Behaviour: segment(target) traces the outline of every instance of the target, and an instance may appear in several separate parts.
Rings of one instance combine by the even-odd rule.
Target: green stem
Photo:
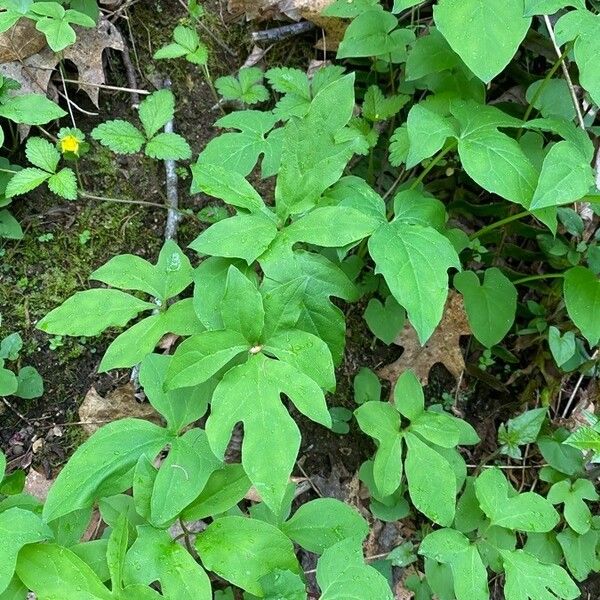
[[[78,193],[81,198],[93,200],[117,203],[128,204],[132,204],[158,208],[165,210],[169,210],[171,208],[162,204],[151,202],[146,201],[115,198],[92,195],[80,189]],[[189,213],[181,211],[177,211],[183,215],[189,215]]]
[[[453,141],[450,145],[440,151],[437,155],[433,157],[429,164],[427,166],[415,180],[410,187],[411,190],[417,187],[424,179],[429,172],[451,151],[455,149],[457,142]]]
[[[529,215],[529,211],[523,211],[507,217],[482,228],[470,236],[470,240],[476,239],[484,235],[493,230],[503,226],[514,221],[525,217]]]
[[[203,64],[202,67],[204,71],[206,81],[209,87],[214,99],[222,114],[226,114],[221,104],[221,101],[217,93],[207,64]]]
[[[564,273],[549,273],[545,274],[529,276],[519,279],[511,281],[515,285],[523,284],[528,282],[533,281],[548,279],[553,279],[564,278]]]

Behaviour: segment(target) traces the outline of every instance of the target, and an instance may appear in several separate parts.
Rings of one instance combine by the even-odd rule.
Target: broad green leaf
[[[122,514],[118,519],[116,525],[112,530],[108,539],[106,554],[106,559],[111,581],[111,589],[115,591],[123,590],[123,572],[125,557],[128,545],[128,527],[126,515]]]
[[[23,238],[23,231],[19,223],[8,210],[0,210],[0,238],[19,240]]]
[[[192,152],[188,143],[181,135],[170,132],[159,133],[148,142],[145,148],[145,154],[151,158],[162,160],[189,160],[192,156]]]
[[[295,556],[292,542],[280,531],[268,523],[243,517],[231,516],[218,519],[209,525],[207,529],[197,536],[195,545],[205,567],[231,583],[257,596],[263,596],[263,591],[259,581],[262,577],[277,569],[299,573],[300,567]]]
[[[600,16],[586,10],[579,9],[568,13],[561,17],[555,26],[556,42],[561,45],[568,41],[575,40],[574,49],[575,60],[579,69],[579,80],[582,87],[589,92],[590,96],[596,104],[600,103],[600,88],[598,63],[595,59],[600,49]]]
[[[394,386],[393,395],[394,404],[399,413],[408,419],[412,421],[418,418],[425,411],[425,400],[422,386],[412,370],[407,370],[399,376]]]
[[[4,117],[17,123],[25,123],[31,125],[42,125],[66,115],[67,113],[55,103],[48,99],[45,95],[32,93],[14,96],[9,98],[0,105],[0,117]]]
[[[182,519],[186,521],[194,521],[224,513],[239,503],[247,493],[251,486],[251,483],[240,464],[226,464],[221,468],[211,473],[204,488],[197,498],[182,512]]]
[[[561,336],[559,329],[551,325],[548,330],[548,343],[554,359],[559,367],[568,362],[576,353],[576,346],[575,333],[572,331],[567,331]]]
[[[364,539],[368,533],[368,524],[356,510],[343,502],[332,498],[318,498],[302,505],[289,520],[284,523],[281,528],[286,535],[301,546],[307,551],[322,554],[326,549],[347,538],[354,537],[360,537]]]
[[[91,137],[114,152],[122,154],[132,154],[140,151],[145,141],[144,135],[134,126],[130,123],[120,119],[103,122],[91,131]]]
[[[583,473],[584,465],[583,455],[582,451],[563,442],[569,437],[569,432],[563,429],[558,429],[551,437],[546,435],[538,437],[537,444],[539,449],[545,461],[553,468],[560,472],[571,476],[578,477]]]
[[[180,437],[173,440],[169,453],[161,466],[155,479],[151,502],[151,509],[150,522],[160,527],[170,524],[180,513],[187,506],[200,494],[212,472],[221,466],[221,462],[214,456],[209,446],[206,434],[202,429],[195,428],[188,431]]]
[[[56,598],[63,598],[67,600],[76,600],[83,598],[94,600],[110,600],[115,598],[103,584],[94,572],[85,562],[69,549],[53,544],[37,544],[27,546],[20,552],[17,567],[17,574],[29,590],[33,591],[39,600],[52,600]]]
[[[506,579],[504,592],[507,600],[537,600],[541,598],[551,600],[555,597],[559,600],[573,600],[580,596],[580,591],[563,568],[554,564],[543,564],[530,554],[522,550],[511,551],[501,550],[500,552],[504,565]]]
[[[453,448],[457,446],[459,441],[459,432],[454,420],[450,416],[445,413],[432,411],[423,411],[411,422],[410,431],[418,434],[427,441],[444,448]]]
[[[451,49],[448,43],[437,28],[430,27],[428,35],[423,35],[418,37],[409,52],[406,64],[406,77],[408,81],[413,81],[429,75],[451,69],[461,63],[456,53]]]
[[[407,446],[407,454],[404,464],[408,485],[409,495],[415,507],[426,516],[437,524],[448,527],[454,519],[457,488],[455,475],[448,461],[413,434],[409,432],[404,435]],[[431,472],[437,473],[435,479],[430,476]]]
[[[6,463],[7,465],[6,457],[3,451],[1,449],[0,452],[0,483],[4,477],[6,469]]]
[[[563,553],[560,545],[556,539],[556,534],[554,531],[545,533],[528,533],[526,542],[522,550],[536,557],[541,563],[552,564],[550,563],[560,564],[563,559]]]
[[[140,103],[139,110],[139,117],[141,121],[148,139],[153,138],[158,131],[171,119],[173,118],[175,105],[175,99],[173,93],[167,89],[161,89],[149,95]]]
[[[161,590],[163,594],[160,598],[177,598],[177,600],[211,600],[212,596],[211,583],[207,574],[186,549],[176,543],[171,543],[168,548],[166,555],[162,560],[163,566],[160,579],[161,583]]]
[[[597,501],[599,497],[591,481],[584,479],[578,479],[573,483],[569,480],[563,480],[556,483],[551,487],[547,497],[552,504],[564,503],[564,516],[569,526],[578,534],[582,535],[588,532],[592,524],[592,515],[590,510],[584,500]]]
[[[396,220],[391,223],[380,227],[369,239],[369,251],[376,264],[376,272],[381,273],[398,303],[406,309],[409,320],[415,329],[422,344],[429,338],[441,319],[448,292],[448,279],[447,270],[452,267],[460,269],[460,262],[455,250],[448,239],[432,228]]]
[[[48,180],[51,174],[40,169],[29,167],[19,171],[13,176],[11,178],[6,186],[5,194],[6,198],[11,198],[15,196],[24,194],[36,188],[43,183]]]
[[[542,117],[557,117],[572,121],[576,115],[569,89],[568,84],[565,79],[550,79],[549,81],[543,80],[536,81],[528,87],[526,94],[526,100],[534,106],[541,113]]]
[[[147,421],[127,418],[103,426],[79,447],[59,474],[51,488],[44,506],[43,516],[46,521],[50,521],[81,508],[90,506],[96,498],[98,489],[112,480],[117,480],[133,468],[141,455],[146,454],[153,457],[170,441],[167,431]],[[122,490],[131,487],[131,478],[125,477]]]
[[[592,271],[579,265],[566,271],[564,278],[564,297],[568,315],[592,347],[598,344],[600,340],[600,297],[600,280]]]
[[[259,353],[250,357],[247,362],[228,371],[216,388],[212,399],[211,412],[206,424],[206,430],[211,447],[218,457],[222,457],[229,442],[234,425],[241,421],[244,425],[244,436],[242,446],[242,463],[247,474],[267,506],[276,512],[283,501],[289,477],[295,462],[300,443],[300,434],[296,424],[281,402],[281,393],[286,394],[300,412],[311,419],[326,426],[331,426],[331,420],[322,391],[313,380],[283,361],[272,360]]]
[[[347,0],[335,0],[334,2],[325,8],[322,12],[323,15],[347,18],[353,18],[373,8],[381,9],[381,6],[378,0],[353,0],[353,2],[347,2]]]
[[[13,576],[17,560],[17,556],[24,546],[53,538],[53,532],[35,513],[15,507],[0,513],[0,543],[2,547],[2,560],[0,564],[0,596],[8,586]]]
[[[249,215],[239,215],[217,222],[199,235],[188,247],[201,254],[224,257],[241,258],[250,264],[263,254],[277,234],[278,230],[274,222],[268,217],[260,213]]]
[[[573,575],[576,580],[581,582],[585,581],[592,572],[598,570],[599,560],[596,553],[596,549],[598,541],[598,531],[594,530],[590,530],[586,533],[581,535],[571,529],[567,528],[557,534],[557,540],[562,549],[568,569]]]
[[[165,417],[170,431],[177,432],[189,424],[199,419],[206,411],[211,394],[214,387],[211,381],[199,386],[180,389],[166,392],[163,387],[167,373],[172,357],[167,355],[149,354],[143,360],[140,367],[139,380],[150,403],[157,411]]]
[[[65,301],[62,305],[54,309],[38,322],[37,328],[47,333],[54,334],[78,336],[96,336],[110,326],[123,326],[141,312],[155,308],[154,304],[137,299],[133,296],[117,290],[99,288],[76,293]]]
[[[531,210],[566,204],[577,201],[587,194],[593,183],[593,172],[585,156],[571,142],[564,140],[553,145],[545,157],[536,190],[529,206]]]
[[[498,440],[501,445],[501,451],[516,459],[520,459],[521,457],[519,446],[532,443],[536,441],[548,412],[546,407],[543,407],[535,409],[529,410],[518,416],[507,421],[506,426],[502,423],[498,430]]]
[[[51,192],[65,199],[72,200],[76,200],[78,196],[77,187],[77,179],[75,173],[72,169],[67,167],[62,169],[57,173],[50,176],[48,180],[48,186]]]
[[[189,286],[193,278],[193,270],[187,257],[173,240],[166,240],[160,251],[155,270],[159,281],[154,281],[159,292],[158,299],[169,299],[176,296]]]
[[[354,401],[359,405],[369,401],[379,401],[381,397],[382,386],[378,376],[370,369],[366,367],[361,367],[354,379],[353,385],[354,391]]]
[[[406,316],[404,309],[398,304],[394,297],[390,295],[385,299],[385,305],[375,298],[371,298],[364,313],[365,320],[371,332],[379,339],[387,345],[391,344],[401,332],[405,324]]]
[[[585,452],[591,450],[594,454],[594,459],[597,460],[600,455],[600,433],[596,428],[586,427],[584,426],[577,429],[566,439],[564,443]]]
[[[395,38],[389,34],[397,27],[398,21],[392,14],[382,11],[380,6],[363,12],[356,17],[349,25],[339,46],[337,54],[337,59],[352,57],[366,57],[384,55],[388,55],[396,50]]]
[[[249,344],[239,332],[226,330],[207,331],[189,338],[179,345],[168,368],[165,385],[165,389],[170,390],[198,385],[207,381],[234,358],[244,351],[249,351]]]
[[[391,404],[386,402],[368,401],[363,404],[354,412],[361,430],[379,443],[375,456],[373,467],[373,476],[375,484],[382,496],[389,496],[399,487],[402,476],[402,436],[400,428],[401,423],[400,416]]]
[[[526,16],[541,15],[553,15],[563,8],[569,6],[580,9],[585,10],[585,0],[524,0],[524,13]]]
[[[221,312],[224,325],[226,329],[238,332],[244,337],[250,346],[258,345],[264,326],[265,314],[262,297],[255,284],[234,266],[230,266],[228,271],[225,290],[221,303]]]
[[[435,198],[427,195],[422,192],[415,189],[408,189],[399,191],[394,197],[394,215],[395,219],[431,227],[439,231],[445,230],[447,216],[444,204]]]
[[[488,83],[505,68],[516,53],[531,24],[531,19],[523,16],[523,0],[441,0],[434,8],[434,18],[436,26],[449,43],[452,48],[481,80]]]
[[[17,388],[13,395],[25,399],[30,399],[42,397],[44,389],[43,380],[38,371],[33,366],[25,366],[19,370],[17,377]]]
[[[263,330],[264,339],[270,339],[273,335],[285,330],[289,330],[294,328],[300,316],[302,303],[305,294],[306,286],[306,280],[300,276],[285,283],[278,285],[262,287],[261,292],[263,296],[263,304],[265,311],[265,324]]]
[[[527,492],[516,494],[499,468],[486,469],[475,481],[475,489],[481,508],[491,521],[492,524],[510,529],[531,532],[546,532],[552,530],[559,521],[559,515],[548,500],[533,492]]]
[[[220,199],[229,204],[253,212],[262,211],[266,208],[261,197],[244,176],[234,171],[226,169],[218,165],[197,163],[191,167],[193,177],[191,189],[192,194],[201,192]]]
[[[485,270],[483,284],[473,271],[464,271],[456,275],[454,279],[454,286],[463,296],[466,311],[471,329],[478,341],[488,348],[493,346],[501,341],[512,327],[515,319],[517,303],[517,292],[515,287],[509,279],[496,267]]]
[[[360,536],[343,540],[325,550],[318,562],[316,578],[322,593],[321,600],[347,600],[351,598],[355,600],[393,600],[392,592],[385,577],[374,568],[365,564],[362,552],[362,541]]]
[[[60,158],[60,154],[54,145],[42,138],[33,137],[28,139],[26,145],[26,156],[30,163],[43,170],[53,173],[55,172]]]
[[[476,547],[461,533],[452,529],[441,529],[427,535],[423,540],[419,549],[420,554],[444,564],[449,564],[453,574],[454,588],[457,600],[487,600],[489,596],[487,580],[487,571]]]
[[[407,124],[408,137],[410,146],[406,162],[407,168],[412,168],[423,160],[432,156],[442,148],[448,138],[456,136],[457,132],[451,120],[428,108],[426,104],[414,104],[408,115]]]

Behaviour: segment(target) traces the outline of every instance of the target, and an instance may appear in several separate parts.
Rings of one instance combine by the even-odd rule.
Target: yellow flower
[[[60,141],[60,147],[62,153],[70,152],[76,154],[77,154],[80,146],[80,142],[75,136],[71,135],[67,135],[62,139]]]

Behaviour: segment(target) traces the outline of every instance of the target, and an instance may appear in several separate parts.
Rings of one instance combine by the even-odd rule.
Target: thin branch
[[[581,386],[584,377],[584,373],[581,373],[562,413],[562,418],[565,419],[574,400]],[[600,350],[600,349],[596,349],[596,351],[592,354],[591,359],[593,361],[597,360]]]
[[[135,93],[143,95],[149,95],[151,92],[142,89],[123,87],[104,84],[101,84],[83,81],[76,79],[66,79],[65,77],[64,81],[68,83],[79,84],[77,85],[94,87],[107,90],[127,92],[133,94]]]
[[[561,60],[561,68],[569,89],[574,107],[576,112],[579,126],[583,129],[585,129],[585,125],[581,109],[575,88],[571,79],[568,69],[564,60]],[[558,58],[561,59],[562,53],[558,44],[557,43],[556,38],[552,24],[548,15],[544,15],[543,19]]]
[[[178,205],[178,179],[175,160],[168,159],[164,161],[166,174],[166,202],[168,209],[167,219],[165,229],[165,240],[176,240],[177,236],[177,229],[182,217]],[[164,133],[174,133],[174,123],[172,118],[164,126]],[[165,80],[165,88],[170,90],[171,84],[170,80]]]

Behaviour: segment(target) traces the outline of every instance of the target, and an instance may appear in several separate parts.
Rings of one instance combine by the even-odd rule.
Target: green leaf
[[[302,70],[286,67],[276,67],[268,70],[265,74],[266,79],[268,80],[273,89],[282,94],[293,94],[310,102],[311,97],[308,76]]]
[[[332,498],[318,498],[302,505],[287,522],[282,525],[282,531],[290,538],[308,551],[321,554],[328,548],[345,539],[360,536],[361,540],[367,536],[369,528],[366,522],[355,509],[346,504]]]
[[[399,376],[394,387],[393,394],[394,404],[399,413],[412,421],[417,419],[425,411],[424,404],[425,400],[422,386],[419,381],[411,370],[407,370]]]
[[[0,513],[0,543],[2,547],[3,558],[0,564],[0,596],[8,586],[13,576],[17,560],[17,556],[24,546],[52,538],[53,534],[47,525],[35,513],[15,507]]]
[[[600,432],[595,429],[597,428],[585,427],[580,427],[573,432],[563,443],[583,451],[587,451],[591,450],[594,454],[595,460],[600,454]]]
[[[524,13],[526,16],[541,15],[553,15],[563,8],[569,6],[584,10],[585,8],[585,0],[524,0]]]
[[[221,462],[214,456],[209,446],[206,434],[202,429],[194,428],[172,441],[169,453],[161,466],[155,479],[151,502],[150,522],[159,528],[170,524],[200,493],[206,484],[211,473],[221,466]]]
[[[406,168],[412,168],[425,159],[431,157],[442,148],[449,137],[455,137],[457,132],[451,120],[428,108],[426,104],[414,104],[408,114],[407,129],[409,144],[409,151],[406,160]]]
[[[164,389],[169,390],[197,385],[206,382],[223,367],[241,353],[250,349],[248,343],[242,335],[238,332],[226,330],[207,331],[189,338],[178,346],[167,371],[167,376]]]
[[[202,192],[219,199],[238,208],[242,208],[252,212],[265,211],[265,206],[261,197],[244,176],[234,171],[226,169],[218,165],[197,163],[191,167],[193,179],[191,189],[192,194]]]
[[[61,197],[68,200],[76,200],[78,196],[77,185],[77,179],[74,171],[70,168],[63,168],[57,173],[50,176],[48,180],[48,186],[51,191]]]
[[[389,224],[381,226],[369,239],[369,251],[376,264],[376,272],[381,273],[398,303],[406,309],[410,321],[415,329],[422,344],[429,338],[441,319],[447,296],[448,275],[447,270],[452,267],[460,269],[460,262],[455,250],[448,239],[432,228],[396,220]]]
[[[428,35],[423,35],[417,38],[408,55],[406,66],[406,80],[413,81],[435,73],[439,73],[457,66],[461,63],[460,59],[450,47],[448,43],[437,28],[430,27]]]
[[[452,571],[455,592],[457,600],[487,600],[489,596],[487,577],[487,571],[476,546],[470,543],[468,539],[461,533],[452,529],[441,529],[427,535],[423,540],[419,549],[420,554],[444,564],[449,564]]]
[[[398,304],[394,297],[390,295],[385,299],[385,305],[375,298],[371,298],[364,313],[365,320],[371,332],[379,339],[387,345],[391,344],[401,332],[405,324],[406,316],[404,309]]]
[[[115,598],[103,584],[90,567],[71,550],[54,544],[37,544],[27,546],[20,552],[17,567],[17,573],[28,589],[33,591],[40,600],[56,598],[65,598],[65,600],[75,600],[79,598],[87,598],[95,600],[110,600]]]
[[[389,158],[391,165],[396,167],[406,162],[410,146],[407,127],[406,125],[397,128],[390,139],[390,145],[389,149],[390,153]]]
[[[115,591],[123,589],[123,571],[125,556],[128,545],[128,528],[126,515],[122,514],[118,519],[116,525],[112,530],[108,540],[106,555],[106,559],[111,581],[111,589]]]
[[[498,344],[505,336],[513,325],[515,319],[517,303],[517,292],[515,287],[509,279],[496,267],[485,270],[483,285],[474,271],[464,271],[456,275],[454,279],[454,286],[463,296],[466,311],[471,329],[478,341],[488,348]]]
[[[139,110],[139,117],[142,123],[146,135],[149,140],[170,120],[174,117],[175,99],[173,93],[167,89],[161,89],[149,95],[140,103]]]
[[[192,158],[192,151],[187,141],[179,134],[168,132],[170,133],[160,133],[154,136],[147,144],[144,151],[146,155],[152,158],[163,160],[186,160]]]
[[[60,154],[54,145],[42,138],[33,137],[28,139],[26,145],[26,154],[27,158],[34,166],[51,173],[55,173],[60,158]]]
[[[185,48],[176,43],[170,43],[160,48],[154,53],[153,57],[155,60],[170,59],[178,58],[186,55],[189,51]]]
[[[600,89],[598,65],[594,59],[598,55],[600,44],[600,17],[587,10],[576,10],[567,13],[559,19],[555,26],[556,42],[561,45],[568,41],[575,39],[574,50],[575,60],[579,69],[579,80],[582,87],[588,91],[595,104],[600,103]]]
[[[54,18],[46,17],[39,20],[36,25],[36,29],[44,34],[48,44],[54,52],[59,52],[65,48],[75,43],[76,39],[76,33],[65,18]],[[38,4],[53,4],[49,2],[37,3]]]
[[[564,516],[568,524],[576,533],[581,535],[585,534],[589,531],[592,524],[592,515],[590,510],[584,500],[597,501],[599,497],[591,481],[584,479],[578,479],[573,483],[569,480],[563,480],[556,483],[552,486],[547,496],[548,500],[554,504],[564,503]]]
[[[24,194],[36,188],[43,183],[48,180],[51,174],[45,171],[35,168],[24,168],[11,177],[6,187],[5,195],[7,198],[11,198],[15,196]]]
[[[546,407],[543,407],[535,409],[529,410],[515,418],[508,420],[505,427],[503,423],[498,430],[498,441],[502,444],[501,451],[516,459],[522,458],[517,446],[533,443],[536,441],[548,412]]]
[[[576,341],[574,331],[567,331],[561,336],[559,329],[551,325],[548,330],[548,340],[550,349],[553,357],[556,362],[557,366],[561,367],[571,359],[576,354]]]
[[[200,42],[199,36],[195,29],[179,25],[173,30],[173,40],[182,46],[189,52],[196,50]]]
[[[2,450],[0,450],[0,483],[3,479],[6,471],[6,463],[7,465],[6,457]]]
[[[226,464],[221,468],[212,472],[203,490],[198,496],[182,513],[183,521],[196,521],[207,517],[225,513],[241,501],[251,487],[251,483],[240,464]]]
[[[407,446],[407,454],[404,465],[408,484],[409,495],[415,507],[431,520],[443,526],[449,526],[454,518],[457,489],[456,478],[448,461],[413,434],[409,432],[404,435]],[[431,472],[437,473],[435,478],[430,477]]]
[[[57,477],[48,495],[43,514],[45,520],[50,521],[81,508],[92,505],[97,496],[98,489],[132,470],[141,455],[146,454],[153,457],[170,441],[167,431],[147,421],[127,418],[107,424],[95,433],[79,447]],[[128,483],[123,483],[123,490],[131,486],[131,476]]]
[[[561,547],[569,570],[573,575],[576,580],[582,582],[586,580],[593,571],[597,571],[599,559],[596,554],[596,548],[598,541],[598,531],[590,529],[587,533],[580,535],[571,529],[567,528],[557,534],[557,540]]]
[[[576,115],[568,84],[565,79],[551,79],[549,80],[540,80],[536,81],[527,88],[526,95],[527,102],[532,103],[535,108],[540,111],[542,117],[556,117],[565,119],[569,121],[574,120]]]
[[[23,238],[23,232],[19,223],[11,214],[8,210],[0,210],[0,237],[9,239],[18,240]]]
[[[600,340],[600,320],[598,316],[600,309],[600,280],[592,271],[584,267],[578,266],[567,270],[564,277],[564,297],[568,315],[592,347],[597,345]]]
[[[397,27],[398,21],[392,14],[381,10],[381,6],[362,12],[349,25],[339,46],[337,54],[338,59],[353,57],[364,57],[384,55],[388,55],[396,50],[395,38],[389,34]]]
[[[265,324],[263,330],[263,335],[264,339],[269,339],[274,335],[282,331],[289,330],[294,328],[300,316],[302,301],[305,293],[306,285],[306,280],[301,277],[298,277],[282,284],[271,286],[268,285],[261,288],[261,292],[263,296],[263,304],[265,312]]]
[[[399,192],[394,196],[394,213],[395,219],[425,226],[429,226],[441,232],[446,228],[447,215],[444,204],[440,201],[417,190],[406,189]]]
[[[321,600],[346,600],[350,598],[354,600],[393,600],[393,596],[386,578],[374,568],[365,564],[362,552],[362,544],[360,536],[343,540],[325,550],[318,562],[316,578],[322,593]]]
[[[588,161],[575,145],[568,141],[564,140],[553,145],[550,149],[544,160],[538,184],[529,207],[531,209],[537,209],[555,206],[574,202],[586,195],[593,184],[593,173]]]
[[[300,443],[300,434],[296,424],[282,404],[280,396],[283,392],[289,397],[299,411],[314,421],[330,427],[331,420],[322,391],[313,380],[285,362],[272,360],[261,354],[250,356],[247,362],[228,371],[218,385],[213,396],[210,415],[206,424],[206,430],[211,447],[217,456],[222,457],[228,444],[234,425],[240,421],[244,424],[244,436],[242,446],[242,463],[247,474],[267,506],[276,513],[284,498],[289,476],[293,468]]]
[[[505,68],[513,57],[531,25],[531,19],[523,16],[523,0],[441,0],[434,8],[434,18],[437,28],[444,36],[452,48],[481,80],[488,83]]]
[[[43,381],[37,370],[31,366],[27,366],[20,369],[17,376],[17,383],[18,387],[14,393],[15,396],[25,399],[31,399],[41,397],[44,391]]]
[[[144,135],[134,126],[130,123],[120,119],[103,122],[93,129],[90,136],[114,152],[122,154],[132,154],[140,151],[145,141]]]
[[[277,569],[299,573],[300,567],[295,556],[292,542],[277,528],[265,522],[236,516],[230,516],[215,520],[206,530],[197,536],[195,545],[205,567],[231,583],[257,596],[263,596],[263,591],[259,581],[262,577]]]
[[[171,543],[168,548],[166,555],[162,557],[163,566],[160,578],[163,597],[181,600],[211,600],[212,596],[211,583],[207,574],[197,563],[187,550],[176,543]]]
[[[35,94],[31,93],[14,96],[9,98],[0,105],[0,116],[11,120],[17,123],[25,123],[31,125],[42,125],[66,115],[67,113],[56,104],[41,94]]]
[[[481,508],[490,520],[492,524],[510,529],[531,532],[546,532],[552,530],[559,521],[559,515],[548,500],[533,492],[527,492],[516,494],[499,468],[486,469],[475,481],[475,489]]]
[[[243,258],[249,264],[255,261],[268,247],[277,234],[278,230],[274,222],[264,214],[254,214],[250,215],[239,215],[217,222],[203,232],[188,246],[199,253],[217,256],[236,258]]]
[[[254,104],[268,100],[269,96],[268,90],[262,85],[263,73],[258,67],[244,67],[240,69],[237,78],[233,76],[227,76],[218,78],[215,82],[216,89],[223,98],[231,100],[239,100],[246,104]]]
[[[354,397],[356,404],[362,404],[369,401],[379,401],[381,396],[381,391],[382,387],[378,377],[371,369],[365,367],[361,367],[353,382],[354,393]]]
[[[554,564],[543,564],[530,554],[522,550],[509,551],[501,550],[500,552],[504,565],[506,579],[504,592],[507,600],[537,600],[541,598],[551,598],[555,596],[559,600],[573,600],[580,596],[580,591],[564,569]]]
[[[409,97],[405,95],[394,95],[386,98],[378,86],[374,85],[369,87],[365,95],[362,109],[364,117],[372,122],[382,121],[388,119],[397,114],[400,110],[407,102]]]
[[[62,305],[54,309],[38,322],[37,328],[47,333],[53,334],[79,336],[96,336],[110,326],[123,326],[141,312],[155,308],[153,304],[138,299],[121,291],[98,288],[76,293],[65,301]]]

